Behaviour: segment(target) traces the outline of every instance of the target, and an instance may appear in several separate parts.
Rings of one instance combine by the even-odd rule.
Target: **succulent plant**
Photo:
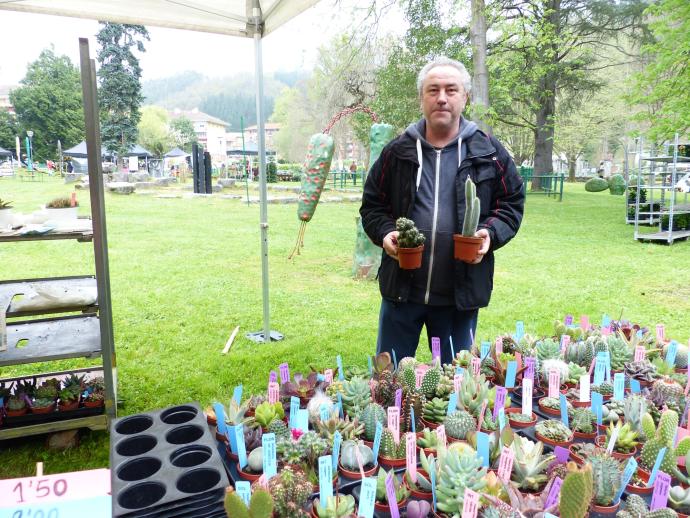
[[[32,405],[32,408],[46,408],[51,406],[55,404],[55,399],[51,398],[40,397],[35,399]]]
[[[572,342],[567,349],[564,356],[565,361],[574,363],[588,370],[594,357],[594,350],[592,342],[580,341],[578,342]],[[561,337],[561,334],[557,335]]]
[[[429,422],[438,423],[442,422],[446,418],[448,405],[448,402],[440,398],[434,398],[425,402],[423,413],[423,418]]]
[[[489,389],[489,385],[484,375],[480,375],[479,378],[468,375],[463,377],[459,393],[457,407],[460,410],[465,410],[475,417],[478,417],[483,403],[488,399]]]
[[[251,472],[256,473],[263,473],[263,448],[260,446],[251,451],[248,456],[247,461],[247,466]]]
[[[606,430],[607,444],[610,440],[615,429],[618,428],[618,435],[614,447],[614,451],[621,453],[629,453],[635,450],[639,442],[637,439],[638,435],[636,431],[632,430],[631,426],[628,422],[623,425],[619,422],[615,427],[612,422]]]
[[[642,417],[647,411],[648,406],[648,402],[646,398],[638,395],[631,395],[633,396],[626,397],[624,401],[624,415],[626,424],[630,424],[631,429],[636,432],[642,438],[644,438],[643,431],[641,423]]]
[[[603,396],[612,396],[614,391],[613,385],[608,382],[604,382],[598,385],[591,385],[591,391],[600,393]]]
[[[437,508],[450,515],[461,515],[464,501],[464,493],[467,488],[480,493],[486,485],[486,468],[482,467],[481,460],[472,450],[461,452],[449,449],[441,461],[443,466],[437,479]]]
[[[403,459],[406,455],[406,443],[402,439],[396,442],[393,433],[389,428],[384,428],[380,445],[379,455],[392,459]]]
[[[13,395],[8,398],[7,403],[7,408],[12,411],[19,411],[26,408],[27,404],[24,395]]]
[[[341,444],[340,460],[341,464],[348,470],[353,471],[357,471],[359,467],[356,455],[356,451],[358,448],[362,459],[363,468],[368,465],[374,463],[374,455],[372,449],[367,445],[350,440],[346,440]]]
[[[331,398],[324,393],[320,388],[317,388],[307,405],[307,409],[309,416],[309,421],[311,424],[315,424],[321,420],[321,412],[322,408],[326,408],[330,417],[338,417],[339,413]]]
[[[510,413],[508,416],[509,420],[521,423],[527,423],[532,421],[532,416],[516,412],[514,413]]]
[[[297,467],[291,466],[285,466],[274,476],[268,481],[269,491],[273,500],[275,518],[291,518],[304,516],[306,518],[307,514],[304,511],[300,512],[304,507],[313,489],[312,485],[304,471]]]
[[[344,376],[345,380],[349,380],[354,377],[360,377],[365,378],[369,376],[368,368],[364,366],[354,364],[352,365],[348,365],[344,370]],[[334,382],[338,380],[334,380]]]
[[[491,496],[486,497],[490,504],[500,510],[498,515],[500,518],[531,517],[538,517],[543,516],[547,512],[552,514],[558,510],[558,503],[546,508],[546,502],[553,480],[550,481],[542,492],[537,494],[522,493],[512,485],[506,485],[511,511],[503,511],[505,507],[501,500]]]
[[[225,421],[228,426],[235,426],[239,424],[248,424],[252,419],[245,416],[248,409],[248,401],[243,404],[238,404],[235,399],[231,399],[228,405],[224,407]]]
[[[653,364],[649,360],[636,361],[625,363],[625,377],[637,380],[641,382],[653,382],[656,378],[656,370]]]
[[[674,366],[678,369],[686,369],[688,366],[688,347],[682,344],[678,344],[675,357]],[[668,349],[668,345],[663,346],[663,355],[665,359]]]
[[[621,473],[619,461],[614,458],[603,451],[598,451],[587,458],[586,462],[591,466],[592,472],[594,501],[597,505],[604,506],[611,506],[621,483]]]
[[[272,404],[267,402],[263,402],[256,408],[254,417],[257,423],[265,429],[274,419],[283,419],[284,415],[284,410],[282,405],[278,402]]]
[[[581,469],[572,461],[567,464],[567,473],[564,479],[561,487],[559,508],[561,518],[583,518],[588,516],[589,508],[593,495],[593,478],[591,465],[587,464]]]
[[[398,246],[401,248],[415,248],[424,244],[425,240],[425,236],[416,227],[414,221],[401,217],[396,220],[396,229],[399,233],[397,239]]]
[[[616,371],[620,371],[624,369],[626,363],[632,361],[634,350],[629,347],[626,341],[615,335],[610,335],[607,340],[611,369]]]
[[[12,203],[14,202],[2,200],[0,197],[0,210],[11,209],[12,207]]]
[[[514,437],[511,447],[515,455],[511,480],[517,484],[518,489],[532,491],[538,491],[547,481],[547,477],[545,471],[548,465],[555,459],[555,455],[551,454],[543,454],[543,443],[539,441],[533,442],[516,434]]]
[[[407,518],[426,518],[429,514],[431,510],[431,504],[426,501],[419,501],[416,500],[408,502],[406,510],[407,510]]]
[[[569,368],[567,363],[559,359],[549,359],[539,362],[538,368],[541,380],[546,385],[548,385],[550,372],[555,369],[559,372],[559,377],[561,385],[569,378]]]
[[[409,494],[409,492],[396,476],[394,470],[387,471],[381,467],[378,472],[377,479],[376,501],[386,504],[388,500],[385,482],[389,474],[391,474],[395,491],[396,503],[405,499]]]
[[[401,434],[412,430],[411,418],[412,414],[411,410],[413,409],[415,421],[414,426],[415,431],[422,427],[421,419],[423,418],[424,406],[426,402],[426,398],[420,391],[416,389],[412,391],[405,390],[402,400],[401,416],[400,421],[400,428]]]
[[[50,399],[55,400],[58,395],[58,389],[55,385],[49,384],[44,384],[36,389],[34,396],[37,399]]]
[[[422,436],[417,438],[417,446],[421,448],[428,449],[436,449],[439,443],[437,434],[435,430],[431,430],[425,427],[422,431]]]
[[[346,495],[340,494],[336,496],[329,496],[325,507],[320,506],[320,501],[318,497],[314,500],[314,507],[319,518],[344,518],[352,516],[356,518],[355,509],[356,502],[352,495]]]
[[[261,427],[259,426],[252,427],[252,426],[247,425],[243,427],[243,431],[246,451],[249,452],[253,451],[255,449],[260,447],[262,443],[262,437],[263,433]]]
[[[660,467],[661,470],[683,482],[688,483],[688,478],[677,468],[676,461],[677,457],[686,455],[690,450],[690,437],[685,437],[679,441],[675,448],[673,443],[678,425],[678,414],[672,410],[667,410],[662,413],[658,428],[654,424],[653,419],[649,413],[645,413],[642,419],[642,425],[646,439],[640,455],[640,465],[650,470],[653,466],[660,450],[665,447],[666,451]]]
[[[685,402],[684,387],[675,381],[668,377],[664,377],[655,381],[652,386],[648,399],[652,401],[657,407],[661,407],[665,405],[670,408],[683,410],[685,406]]]
[[[318,372],[311,372],[306,378],[300,373],[295,373],[294,377],[294,381],[287,381],[280,386],[280,393],[281,397],[289,398],[293,396],[299,397],[300,399],[304,400],[313,396],[317,388],[324,389],[326,384],[322,381],[318,381]]]
[[[477,231],[480,216],[481,206],[480,200],[476,195],[476,187],[469,176],[468,176],[465,183],[465,212],[462,229],[462,235],[468,237],[473,237]]]
[[[316,423],[316,430],[323,438],[332,443],[336,432],[340,432],[343,440],[356,439],[364,432],[364,425],[356,418],[351,421],[348,415],[344,419],[340,419],[337,415],[333,415],[326,421],[318,420]]]
[[[62,404],[71,403],[80,398],[81,392],[78,386],[69,386],[64,388],[58,392],[58,396]]]
[[[572,414],[570,421],[570,426],[573,431],[587,434],[595,432],[594,422],[596,418],[593,412],[588,408],[574,408]]]
[[[271,496],[268,491],[261,489],[257,489],[252,493],[248,508],[243,499],[233,490],[228,491],[225,496],[224,507],[228,518],[271,518],[273,511],[273,501]]]
[[[560,345],[561,344],[550,338],[545,338],[545,339],[538,341],[536,345],[536,350],[539,361],[542,361],[550,359],[560,359]]]
[[[670,489],[668,502],[670,507],[683,514],[688,514],[690,511],[690,489],[683,488],[682,486],[674,486]]]
[[[445,430],[448,437],[456,439],[464,440],[469,432],[475,430],[477,425],[475,420],[469,412],[461,410],[447,415],[444,421]]]
[[[72,207],[72,202],[70,197],[59,197],[55,198],[46,204],[46,208],[58,209],[63,208],[68,208]],[[75,206],[78,206],[78,203],[75,199]]]
[[[635,494],[629,494],[625,503],[625,510],[620,511],[616,514],[616,518],[677,518],[678,514],[674,510],[667,507],[657,509],[654,511],[650,511],[649,508],[643,498]]]
[[[364,378],[354,377],[343,384],[344,391],[342,395],[342,399],[344,411],[349,415],[353,417],[358,416],[363,409],[371,402],[371,390],[369,384]]]
[[[565,443],[572,440],[572,432],[563,422],[550,419],[539,422],[535,426],[535,431],[542,436],[555,442]]]
[[[384,425],[386,418],[386,411],[378,404],[373,402],[368,404],[360,414],[360,420],[364,427],[364,438],[372,442],[374,440],[376,431],[377,423]]]

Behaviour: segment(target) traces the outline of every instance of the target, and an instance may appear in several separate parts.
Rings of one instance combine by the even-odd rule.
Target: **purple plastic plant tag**
[[[391,518],[400,518],[398,505],[396,497],[396,493],[393,478],[395,475],[392,469],[385,480],[386,491]]]
[[[555,477],[552,485],[546,500],[545,507],[546,508],[552,507],[558,503],[560,491],[563,481],[560,477]]]
[[[493,412],[493,416],[494,420],[497,418],[499,409],[503,408],[504,406],[507,392],[506,388],[500,386],[496,386],[495,400],[494,405]]]
[[[432,359],[434,363],[437,359],[440,361],[441,357],[441,349],[440,338],[438,337],[432,337],[431,340]]]
[[[650,511],[661,509],[666,507],[671,485],[671,476],[659,470],[654,485],[654,490],[650,506]]]
[[[569,460],[570,453],[568,449],[560,446],[556,446],[554,452],[555,455],[559,463],[565,463]]]
[[[569,314],[568,314],[565,316],[564,323],[566,326],[571,326],[573,323],[574,318],[573,315]]]
[[[275,371],[271,371],[269,375],[269,383],[277,382],[277,374]]]
[[[395,406],[398,406],[396,407],[401,408],[402,404],[402,389],[397,389],[395,393]]]
[[[535,375],[536,358],[532,357],[526,357],[524,361],[526,367],[524,377],[531,379],[534,383]]]
[[[287,362],[286,362],[279,365],[280,376],[281,384],[282,384],[286,383],[290,381],[290,374],[289,367]]]

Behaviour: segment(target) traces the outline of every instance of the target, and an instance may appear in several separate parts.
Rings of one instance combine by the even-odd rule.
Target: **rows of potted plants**
[[[690,510],[690,493],[685,463],[690,463],[690,439],[678,425],[686,410],[687,346],[666,340],[662,334],[624,322],[609,322],[606,327],[565,325],[558,322],[551,337],[504,336],[455,355],[451,365],[424,364],[411,357],[394,361],[386,352],[375,357],[368,367],[355,365],[285,378],[278,393],[254,395],[240,403],[233,398],[223,411],[227,427],[242,425],[247,466],[237,466],[240,477],[252,481],[254,492],[268,491],[272,504],[271,516],[355,517],[359,492],[321,502],[311,498],[319,489],[319,458],[333,453],[336,435],[342,440],[333,476],[334,494],[338,496],[338,486],[366,477],[377,477],[377,509],[407,508],[407,516],[461,517],[466,499],[478,496],[478,517],[535,516],[538,511],[568,517],[583,517],[591,513],[617,513],[622,516],[681,516]],[[656,486],[648,481],[669,475],[672,483],[663,505],[651,511],[638,495],[651,495]],[[275,434],[277,474],[265,481],[262,434]],[[308,427],[295,424],[293,413],[298,409],[308,414]],[[396,502],[389,502],[385,484],[391,471]],[[231,440],[226,451],[237,462]],[[290,494],[289,512],[282,500]],[[435,502],[435,506],[420,505],[419,501]],[[637,466],[633,473],[626,473],[627,466]]]

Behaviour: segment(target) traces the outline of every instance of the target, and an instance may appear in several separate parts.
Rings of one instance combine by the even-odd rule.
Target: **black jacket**
[[[514,237],[518,230],[522,219],[525,195],[521,178],[518,174],[514,162],[503,146],[493,137],[479,131],[466,140],[467,155],[458,169],[455,181],[457,221],[460,226],[465,214],[464,183],[469,174],[477,187],[477,195],[481,202],[480,228],[487,228],[491,237],[491,249],[479,264],[473,265],[454,260],[454,271],[440,273],[448,276],[448,282],[452,282],[455,288],[455,302],[458,310],[469,310],[488,306],[493,285],[494,258],[493,251],[504,245]],[[416,142],[408,134],[402,134],[388,144],[371,168],[364,187],[363,199],[360,213],[364,230],[375,245],[382,246],[383,237],[395,229],[395,220],[399,217],[409,217],[415,200],[416,174],[419,165],[416,150]],[[397,262],[388,256],[384,250],[378,277],[382,298],[393,301],[407,301],[413,272],[400,269]]]

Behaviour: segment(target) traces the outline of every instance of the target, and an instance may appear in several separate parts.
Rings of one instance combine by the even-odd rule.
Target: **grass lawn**
[[[379,301],[377,283],[351,280],[357,203],[322,204],[307,229],[303,254],[288,261],[298,228],[295,205],[269,205],[269,232],[271,327],[285,335],[284,341],[259,346],[244,338],[244,333],[262,329],[261,271],[258,205],[215,197],[205,198],[159,199],[144,195],[121,196],[106,194],[112,295],[120,397],[125,400],[118,414],[124,415],[196,400],[206,405],[217,399],[229,400],[234,386],[244,382],[245,393],[264,390],[269,370],[288,360],[292,372],[307,370],[309,365],[334,365],[338,353],[346,363],[366,364],[366,356],[374,352]],[[478,339],[491,339],[499,333],[514,330],[515,321],[524,320],[527,334],[551,334],[554,321],[567,313],[588,315],[597,323],[603,313],[648,324],[665,323],[668,335],[686,343],[690,334],[690,288],[690,242],[680,242],[670,246],[634,242],[632,226],[624,225],[624,198],[585,192],[582,185],[567,185],[563,203],[542,197],[528,197],[524,225],[515,240],[497,253],[494,295],[490,307],[480,312]],[[32,474],[35,461],[44,461],[47,473],[108,466],[108,434],[84,432],[80,447],[64,452],[47,452],[43,436],[0,443],[0,478]],[[65,241],[0,244],[0,279],[8,279],[93,273],[92,245]],[[0,198],[14,200],[17,211],[31,212],[54,197],[72,190],[57,179],[25,183],[0,177]],[[0,369],[0,377],[92,364],[86,359]],[[220,356],[221,350],[236,324],[241,330],[229,356]],[[88,195],[80,190],[81,213],[88,214]],[[420,347],[419,357],[429,359],[429,351]]]

